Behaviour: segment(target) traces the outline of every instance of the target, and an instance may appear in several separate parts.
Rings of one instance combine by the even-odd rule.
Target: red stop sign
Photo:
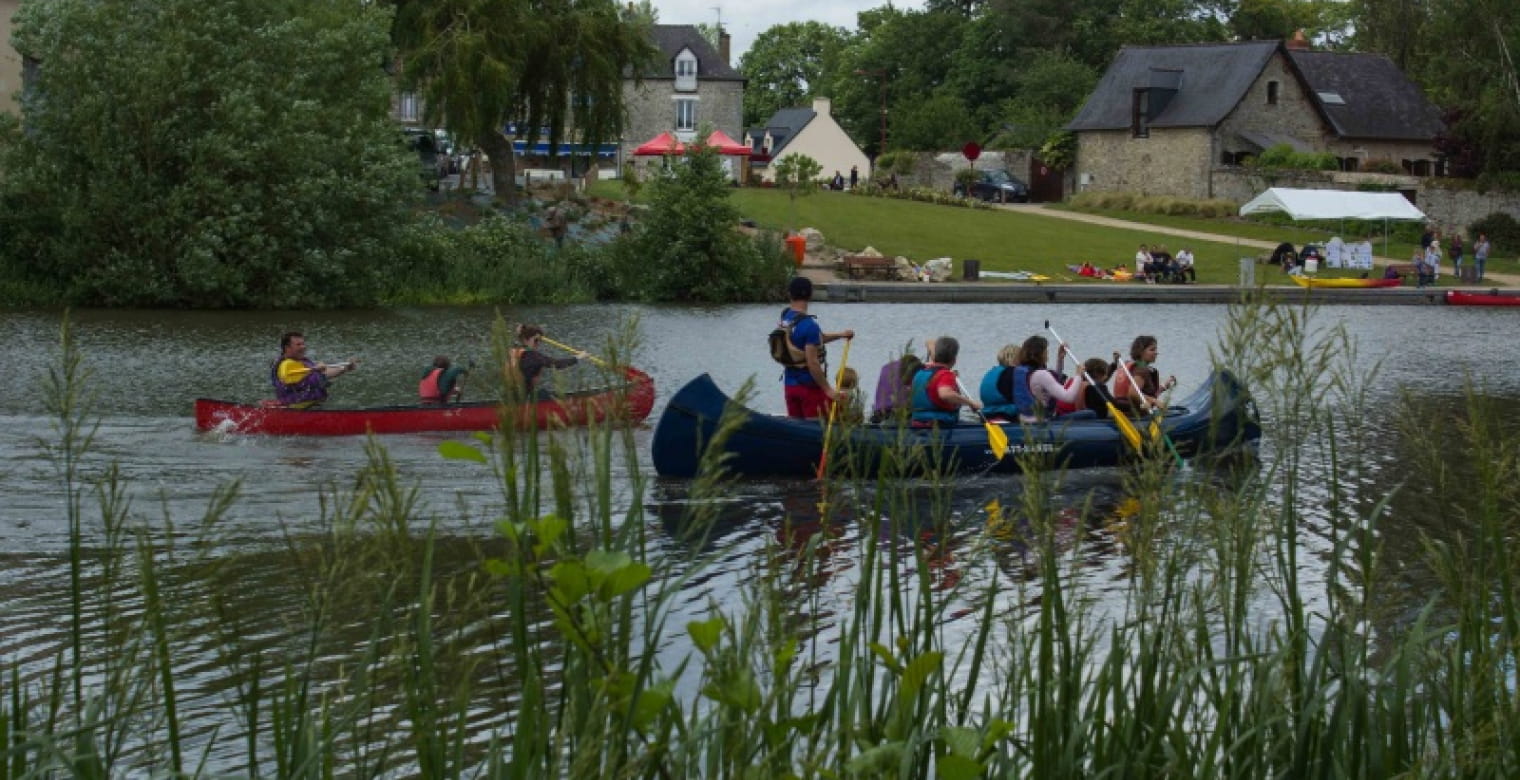
[[[962,150],[964,157],[971,162],[975,162],[980,155],[981,148],[976,142],[972,141],[965,144]]]

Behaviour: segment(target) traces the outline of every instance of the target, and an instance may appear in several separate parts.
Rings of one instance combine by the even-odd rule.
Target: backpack
[[[805,352],[795,347],[792,343],[790,337],[793,327],[799,322],[806,318],[815,318],[813,314],[796,316],[790,320],[782,319],[774,329],[768,334],[768,345],[770,356],[778,363],[787,368],[804,368],[807,366]]]

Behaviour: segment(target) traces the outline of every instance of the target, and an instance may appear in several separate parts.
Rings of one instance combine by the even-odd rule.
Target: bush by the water
[[[582,274],[599,263],[590,259],[608,252],[605,248],[568,243],[560,250],[539,236],[525,220],[494,213],[467,227],[451,228],[435,215],[426,215],[405,227],[397,246],[398,263],[385,294],[386,301],[410,303],[565,303],[591,300],[593,287]]]
[[[670,172],[647,183],[650,208],[630,234],[613,243],[604,254],[583,256],[586,266],[579,268],[597,298],[663,301],[753,301],[773,298],[782,291],[793,267],[776,238],[755,238],[738,231],[740,214],[729,198],[731,189],[716,153],[703,147]]]
[[[42,63],[22,105],[24,125],[9,119],[0,131],[0,274],[20,282],[4,292],[81,304],[206,307],[319,307],[372,302],[384,286],[394,239],[412,195],[420,189],[417,158],[408,155],[387,112],[393,83],[378,64],[390,59],[390,9],[382,5],[281,0],[127,0],[123,2],[28,2],[16,16],[16,47]]]

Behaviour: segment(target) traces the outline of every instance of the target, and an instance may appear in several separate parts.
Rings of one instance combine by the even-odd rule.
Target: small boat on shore
[[[997,460],[989,445],[987,429],[978,421],[935,429],[904,427],[896,424],[847,426],[837,429],[831,443],[830,472],[860,477],[873,477],[889,457],[899,461],[906,472],[979,473],[1019,471],[1023,460],[1044,468],[1079,468],[1116,466],[1134,457],[1112,420],[1078,416],[1032,425],[1009,424],[1003,427],[1009,439],[1008,456]],[[652,446],[654,467],[662,477],[694,477],[708,445],[715,437],[726,409],[740,418],[723,444],[724,466],[734,474],[746,477],[814,477],[823,450],[824,426],[818,421],[760,414],[739,405],[719,389],[709,375],[703,374],[685,385],[668,403],[657,425]],[[1216,372],[1188,398],[1170,408],[1161,425],[1181,457],[1222,450],[1260,438],[1261,432],[1255,410],[1245,387],[1229,371]]]
[[[1291,275],[1292,280],[1300,286],[1308,288],[1383,288],[1400,286],[1402,280],[1398,278],[1325,278],[1309,277],[1301,275]]]
[[[1520,306],[1520,295],[1499,294],[1497,290],[1487,293],[1478,293],[1455,290],[1448,290],[1445,295],[1447,305],[1478,306]]]
[[[652,409],[654,397],[653,381],[647,374],[632,368],[623,368],[627,382],[620,385],[582,390],[506,409],[495,401],[429,405],[405,405],[346,409],[321,406],[303,409],[205,399],[195,400],[195,424],[198,431],[214,430],[231,433],[298,436],[329,436],[426,432],[431,431],[483,431],[498,428],[503,414],[515,417],[518,426],[543,428],[572,427],[608,421],[636,424],[646,419]]]

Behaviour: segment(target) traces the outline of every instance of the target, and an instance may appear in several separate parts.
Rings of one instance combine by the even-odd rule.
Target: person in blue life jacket
[[[910,391],[911,409],[911,424],[917,428],[958,422],[960,407],[967,406],[977,410],[982,409],[982,403],[961,393],[958,384],[958,379],[953,369],[958,357],[959,342],[952,337],[945,336],[934,340],[929,362],[914,375]]]
[[[840,339],[852,339],[856,333],[849,329],[837,332],[824,332],[808,310],[813,293],[813,285],[810,279],[798,276],[792,279],[788,284],[789,306],[781,312],[778,327],[787,330],[786,344],[788,359],[783,370],[784,398],[788,417],[803,419],[825,417],[829,403],[839,400],[839,391],[831,386],[824,367],[825,355],[824,345]]]
[[[459,401],[463,393],[462,381],[463,375],[469,370],[469,366],[454,366],[448,357],[440,355],[436,357],[420,379],[418,387],[419,400],[426,404],[439,404]]]
[[[346,362],[330,365],[312,361],[306,354],[306,341],[302,332],[292,331],[281,335],[281,356],[271,364],[270,379],[279,405],[294,408],[306,408],[317,405],[327,400],[330,381],[355,369],[358,361],[351,358]]]
[[[979,389],[988,419],[1029,423],[1039,422],[1055,417],[1057,403],[1074,404],[1081,396],[1081,391],[1077,386],[1067,387],[1060,374],[1067,352],[1064,344],[1058,349],[1057,368],[1053,371],[1047,367],[1048,341],[1040,336],[1031,336],[1020,346],[1007,345],[998,353],[998,364],[984,375]]]

